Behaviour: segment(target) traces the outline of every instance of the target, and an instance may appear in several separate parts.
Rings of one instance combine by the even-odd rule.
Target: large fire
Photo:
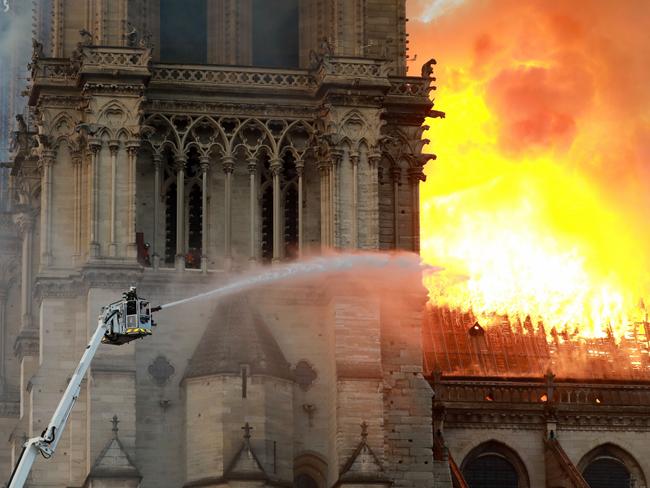
[[[422,185],[422,257],[428,262],[445,266],[444,280],[427,281],[433,303],[471,311],[487,326],[494,314],[543,321],[546,327],[588,338],[613,336],[620,340],[647,321],[644,302],[650,306],[649,253],[650,219],[650,72],[645,64],[650,57],[646,26],[650,24],[650,3],[642,1],[617,2],[590,0],[563,2],[504,0],[497,2],[423,0],[411,3],[411,52],[423,60],[435,54],[438,59],[436,106],[447,114],[444,121],[428,121],[430,128],[425,134],[438,158],[426,167],[427,182]]]

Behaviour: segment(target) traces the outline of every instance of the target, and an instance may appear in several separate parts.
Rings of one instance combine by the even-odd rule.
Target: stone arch
[[[600,460],[610,460],[616,463],[620,463],[630,474],[632,483],[630,486],[637,488],[647,488],[647,484],[644,472],[635,458],[628,451],[613,443],[605,443],[594,448],[585,454],[581,459],[577,466],[578,470],[583,474],[591,464]]]
[[[517,488],[530,488],[530,481],[527,468],[524,462],[516,451],[502,442],[495,440],[491,440],[482,443],[475,447],[466,455],[461,464],[461,471],[465,474],[474,461],[492,459],[506,461],[514,470],[517,476]]]
[[[231,141],[232,151],[234,151],[237,145],[241,144],[248,149],[256,151],[261,148],[267,146],[273,157],[277,157],[278,151],[278,146],[273,136],[266,125],[256,118],[249,118],[241,122],[231,137]],[[255,128],[261,131],[263,136],[254,147],[247,144],[244,138],[244,131],[249,128]],[[242,141],[238,144],[235,144],[238,140]]]
[[[294,480],[298,480],[301,475],[309,476],[317,484],[318,488],[323,488],[327,487],[327,472],[328,464],[324,457],[317,453],[312,451],[305,451],[294,458]]]

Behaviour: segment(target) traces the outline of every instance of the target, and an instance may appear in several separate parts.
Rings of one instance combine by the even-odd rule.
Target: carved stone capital
[[[120,145],[119,141],[115,140],[111,140],[110,142],[109,140],[109,148],[111,156],[116,156],[119,149]]]
[[[137,141],[127,141],[126,146],[127,152],[130,157],[136,157],[138,152],[140,148],[140,143]]]
[[[187,163],[187,156],[184,154],[175,154],[174,157],[174,161],[175,167],[177,172],[184,171],[186,167]]]
[[[257,162],[256,158],[249,158],[247,162],[247,168],[250,176],[256,174],[257,170]]]
[[[224,156],[222,159],[222,167],[223,171],[225,174],[229,174],[233,173],[234,169],[234,158],[231,156]]]
[[[20,362],[26,356],[39,356],[39,333],[37,329],[30,327],[22,329],[17,336],[14,345],[14,353]]]
[[[25,235],[29,232],[33,232],[35,221],[36,220],[34,214],[31,212],[21,212],[14,214],[13,218],[16,225],[21,236]]]
[[[209,168],[210,164],[210,158],[207,156],[201,156],[200,158],[200,162],[201,174],[206,174]]]
[[[283,166],[282,161],[281,159],[277,158],[273,158],[270,162],[270,166],[269,168],[273,176],[278,176],[281,174]]]
[[[97,155],[101,149],[102,145],[102,141],[98,139],[90,139],[88,142],[88,148],[93,155]]]
[[[47,167],[51,167],[54,163],[56,158],[56,151],[47,149],[42,151],[39,158],[39,163],[38,163],[41,168]]]
[[[426,177],[421,167],[416,167],[418,168],[409,168],[408,172],[409,180],[411,184],[417,184],[421,181],[425,181]]]
[[[155,169],[160,169],[162,165],[163,156],[159,153],[154,153],[152,156],[152,161]]]

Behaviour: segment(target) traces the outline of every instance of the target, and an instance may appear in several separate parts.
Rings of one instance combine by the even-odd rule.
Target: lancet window
[[[206,0],[160,0],[160,49],[161,61],[172,63],[203,64],[207,62],[207,7]]]
[[[183,238],[185,243],[185,267],[190,268],[200,268],[201,264],[203,230],[202,225],[203,203],[200,161],[196,151],[190,151],[186,163],[175,161],[172,157],[171,153],[167,153],[165,158],[163,190],[165,208],[164,213],[165,230],[164,263],[168,266],[173,266],[178,252],[178,184],[179,164],[184,164],[184,172],[183,193],[184,197],[183,214],[185,234]]]
[[[282,176],[282,206],[283,228],[283,241],[284,257],[290,259],[298,257],[299,238],[298,205],[300,205],[298,191],[298,174],[294,158],[291,154],[287,154],[284,161]]]
[[[299,67],[299,0],[253,0],[253,14],[252,21],[253,29],[252,60],[254,66],[286,68]]]
[[[238,119],[230,117],[218,119],[203,116],[194,122],[191,116],[176,116],[152,115],[147,122],[156,129],[149,137],[152,167],[148,173],[144,170],[139,174],[144,178],[153,177],[154,182],[143,182],[139,207],[140,218],[156,215],[140,226],[144,241],[152,243],[152,266],[201,269],[205,271],[214,266],[227,268],[243,259],[264,261],[292,259],[299,257],[304,243],[320,243],[320,219],[323,209],[318,190],[323,183],[321,171],[317,168],[311,149],[311,128],[306,124],[281,120]]]
[[[187,223],[187,253],[185,257],[185,264],[187,268],[200,268],[202,252],[202,214],[203,210],[202,205],[202,188],[200,162],[198,156],[195,152],[191,152],[186,168],[185,183],[187,199],[187,203],[185,206],[187,214],[186,219]]]

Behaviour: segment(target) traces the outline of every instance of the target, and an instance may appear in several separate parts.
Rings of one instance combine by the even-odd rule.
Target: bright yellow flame
[[[421,251],[424,261],[445,267],[444,279],[426,280],[433,303],[473,311],[477,317],[487,319],[495,313],[523,319],[529,314],[534,322],[543,321],[547,329],[577,331],[584,338],[605,337],[611,332],[618,340],[624,336],[631,322],[643,318],[639,300],[645,295],[646,271],[641,261],[646,252],[630,220],[577,165],[571,163],[580,148],[572,148],[560,155],[554,149],[530,151],[528,155],[511,156],[498,145],[499,124],[486,104],[482,84],[460,69],[447,74],[448,83],[437,93],[437,103],[447,114],[443,121],[427,121],[430,128],[425,135],[438,158],[426,167],[427,182],[421,185],[422,204],[421,219],[422,234]]]

